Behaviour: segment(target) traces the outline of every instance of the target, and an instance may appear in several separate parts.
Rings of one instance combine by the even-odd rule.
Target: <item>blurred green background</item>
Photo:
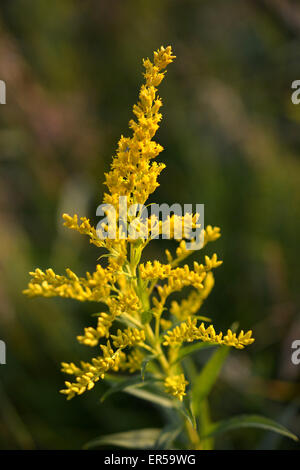
[[[91,350],[76,343],[76,335],[93,322],[90,316],[98,306],[59,299],[26,299],[21,292],[28,282],[28,270],[52,267],[58,274],[68,267],[81,274],[94,268],[99,252],[85,238],[62,227],[61,212],[85,214],[95,221],[95,211],[102,198],[104,177],[121,133],[128,134],[127,125],[142,79],[141,59],[162,45],[172,44],[177,57],[159,91],[164,103],[162,124],[156,139],[166,148],[159,158],[167,164],[153,199],[158,202],[205,203],[205,222],[222,227],[222,238],[207,249],[208,254],[216,251],[225,264],[216,272],[216,286],[201,312],[212,317],[217,328],[227,328],[237,319],[243,329],[252,328],[257,341],[246,351],[232,353],[211,398],[213,419],[220,419],[246,412],[260,413],[283,423],[300,436],[299,393],[300,366],[291,363],[291,342],[300,338],[299,296],[300,168],[300,107],[291,103],[291,82],[300,78],[300,4],[295,1],[260,0],[238,1],[163,0],[141,1],[2,0],[0,8],[0,79],[5,80],[7,88],[7,105],[1,105],[0,153],[1,171],[0,196],[1,219],[0,242],[0,338],[7,343],[7,364],[0,366],[0,449],[80,449],[86,441],[102,434],[163,425],[163,420],[158,409],[126,394],[114,395],[101,406],[99,398],[108,385],[99,383],[93,391],[68,402],[58,393],[64,378],[60,372],[60,362],[90,358]],[[247,430],[224,435],[216,446],[223,449],[299,448],[297,444],[262,432]],[[162,256],[165,242],[154,241],[147,250],[148,259]],[[197,359],[200,367],[205,357],[202,352]]]

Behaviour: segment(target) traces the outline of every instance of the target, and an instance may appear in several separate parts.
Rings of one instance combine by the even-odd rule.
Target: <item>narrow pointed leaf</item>
[[[188,420],[194,429],[196,429],[196,422],[195,417],[192,412],[188,403],[187,405],[184,401],[182,402],[178,402],[177,406],[176,407],[181,414]]]
[[[205,437],[209,437],[217,435],[232,430],[242,428],[259,428],[275,432],[282,435],[290,438],[298,442],[298,437],[282,425],[270,419],[263,416],[255,415],[240,415],[229,419],[212,424],[207,431]]]
[[[167,408],[174,408],[174,404],[173,401],[163,396],[156,393],[151,392],[142,388],[130,387],[124,390],[124,391],[134,396],[139,398]]]
[[[140,376],[141,375],[136,375],[134,376],[119,383],[118,383],[107,390],[102,396],[100,400],[102,402],[103,402],[111,395],[118,392],[125,391],[126,391],[127,388],[141,385],[145,385],[145,380],[144,382]]]
[[[193,385],[193,392],[192,397],[193,409],[197,417],[198,415],[200,402],[208,396],[219,375],[224,362],[229,352],[230,348],[226,346],[221,346],[214,352],[209,360],[203,368],[200,373],[196,378]]]
[[[163,450],[164,449],[170,449],[175,440],[181,432],[183,428],[183,426],[179,424],[175,424],[171,423],[173,424],[168,425],[164,428],[161,431],[155,443],[154,448],[157,449]]]
[[[143,429],[101,436],[91,441],[84,445],[84,449],[91,449],[97,447],[110,446],[121,447],[131,449],[146,449],[153,448],[161,432],[161,429],[153,428]]]
[[[200,350],[204,350],[209,348],[216,347],[216,345],[214,344],[209,343],[205,342],[198,342],[198,343],[186,346],[180,349],[180,350],[177,357],[172,364],[174,364],[180,361],[186,357],[187,356],[195,352]]]

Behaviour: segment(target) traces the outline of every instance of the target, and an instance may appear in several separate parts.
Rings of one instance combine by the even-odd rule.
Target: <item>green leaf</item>
[[[190,408],[190,404],[187,405],[183,400],[182,402],[178,401],[178,404],[176,401],[176,407],[181,414],[188,420],[194,429],[196,429],[196,422],[195,417]]]
[[[207,399],[205,399],[198,403],[199,409],[198,417],[199,425],[199,433],[203,435],[205,435],[207,431],[211,425],[212,424],[210,414],[210,409],[209,404]],[[211,436],[210,438],[202,438],[201,441],[201,448],[204,450],[212,450],[214,447],[214,440]]]
[[[147,311],[143,311],[141,315],[142,324],[144,325],[150,323],[151,319],[152,321],[153,314],[151,310],[145,310]]]
[[[241,415],[233,417],[227,420],[221,421],[213,424],[208,428],[204,437],[209,437],[229,431],[234,429],[245,428],[259,428],[275,432],[282,435],[290,438],[294,440],[294,441],[298,441],[298,437],[283,426],[268,418],[262,416],[256,415]]]
[[[198,343],[186,346],[180,349],[179,353],[177,357],[173,363],[172,361],[172,365],[180,361],[187,356],[195,352],[195,351],[202,350],[214,347],[217,345],[206,342],[198,342]]]
[[[154,448],[157,449],[163,450],[164,449],[170,449],[170,448],[175,440],[181,432],[183,428],[182,424],[176,424],[172,423],[164,427],[158,437],[154,445]]]
[[[131,387],[124,390],[124,391],[136,397],[153,403],[160,406],[178,411],[182,416],[190,422],[192,426],[196,429],[196,421],[194,416],[189,406],[188,406],[183,402],[178,401],[180,400],[172,400],[162,395],[143,389],[145,388],[139,388]]]
[[[178,400],[173,400],[166,397],[159,392],[159,390],[152,391],[145,388],[147,386],[151,386],[154,382],[158,382],[161,380],[156,378],[151,378],[151,380],[145,381],[139,376],[135,376],[131,378],[115,385],[104,393],[104,394],[101,398],[101,403],[110,396],[115,393],[120,392],[124,392],[157,405],[170,409],[176,410],[188,420],[189,420],[193,427],[196,427],[196,423],[194,415],[191,411],[190,406],[187,407],[185,403]]]
[[[153,385],[153,384],[161,381],[162,380],[154,377],[146,381],[142,379],[140,375],[135,375],[135,376],[121,382],[115,384],[114,386],[107,390],[101,398],[100,401],[103,402],[110,396],[115,393],[120,392],[124,392],[145,400],[168,408],[175,408],[175,401],[171,400],[164,396],[158,391],[153,392],[146,389],[144,387]]]
[[[117,316],[116,321],[129,327],[136,328],[137,326],[137,324],[124,317],[122,315],[118,317]]]
[[[124,390],[127,393],[139,398],[153,403],[167,408],[174,408],[174,402],[171,400],[163,396],[156,393],[151,392],[142,388],[139,388],[131,387]],[[144,381],[143,384],[145,383]]]
[[[193,409],[197,417],[199,413],[200,402],[208,396],[219,375],[224,362],[229,352],[230,348],[226,346],[221,346],[214,352],[209,360],[203,368],[200,373],[196,378],[193,385],[192,399]]]
[[[128,379],[122,381],[113,386],[104,393],[100,400],[102,403],[111,395],[118,392],[122,391],[126,391],[127,388],[146,384],[146,382],[141,379],[140,375],[136,375]]]
[[[141,365],[141,374],[142,380],[144,380],[145,372],[147,367],[151,361],[157,357],[157,355],[149,355],[144,358]]]
[[[131,449],[146,449],[153,448],[158,438],[161,433],[161,429],[153,428],[146,429],[142,429],[131,431],[101,436],[91,441],[84,445],[83,449],[89,449],[102,446],[110,446],[121,447]]]
[[[298,413],[299,405],[296,400],[292,402],[282,410],[280,412],[275,418],[276,422],[280,422],[282,426],[288,427],[293,420],[294,420]],[[262,434],[263,436],[255,450],[274,450],[278,448],[279,444],[283,438],[283,436],[279,434],[268,431]]]

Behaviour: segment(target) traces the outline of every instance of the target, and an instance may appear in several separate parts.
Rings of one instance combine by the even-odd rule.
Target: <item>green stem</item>
[[[196,430],[188,420],[186,420],[185,425],[187,433],[188,436],[191,444],[191,449],[189,450],[200,450],[203,448],[202,447],[199,436]]]
[[[203,399],[199,405],[199,409],[198,413],[199,419],[199,425],[201,432],[202,435],[204,435],[209,427],[210,427],[211,421],[210,415],[209,404],[207,399]],[[205,450],[209,450],[213,449],[214,444],[214,440],[211,438],[207,438],[202,440],[202,448]]]

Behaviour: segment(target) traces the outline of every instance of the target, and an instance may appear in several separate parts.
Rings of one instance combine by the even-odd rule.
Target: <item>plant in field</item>
[[[291,435],[288,431],[264,417],[239,417],[220,423],[210,423],[207,398],[230,348],[242,349],[253,343],[252,332],[229,330],[225,333],[217,332],[209,319],[198,315],[198,311],[214,286],[213,270],[222,264],[215,253],[210,259],[207,255],[202,263],[194,262],[192,270],[187,264],[179,266],[193,252],[187,248],[184,236],[180,241],[176,235],[184,223],[188,224],[190,229],[197,227],[198,214],[183,216],[173,215],[163,222],[153,216],[139,221],[136,231],[148,236],[124,236],[121,225],[117,227],[114,237],[100,236],[88,219],[63,214],[65,226],[89,237],[90,242],[104,251],[105,264],[97,264],[95,272],[79,277],[68,268],[65,275],[57,275],[51,268],[44,271],[37,269],[31,273],[32,279],[24,293],[31,297],[38,296],[50,297],[55,296],[97,302],[103,309],[94,325],[87,327],[77,339],[81,344],[96,348],[96,355],[90,362],[72,363],[62,363],[62,371],[74,378],[65,382],[65,388],[61,391],[68,399],[92,389],[100,378],[115,382],[112,392],[123,390],[162,406],[168,419],[168,424],[164,430],[139,430],[139,442],[134,433],[120,434],[98,440],[99,444],[112,443],[122,445],[167,447],[174,444],[196,449],[211,448],[213,435],[240,426],[257,426],[274,429],[284,434]],[[141,87],[138,103],[132,108],[136,119],[130,121],[131,137],[121,137],[110,171],[105,176],[105,183],[108,189],[103,201],[107,207],[106,214],[108,223],[113,213],[119,217],[119,200],[126,196],[128,206],[143,205],[158,186],[157,178],[165,165],[154,160],[164,148],[153,140],[161,119],[160,109],[162,102],[157,93],[157,88],[165,76],[165,68],[175,59],[170,46],[154,52],[154,61],[143,60],[145,82]],[[140,263],[142,252],[150,240],[150,233],[154,226],[157,234],[163,233],[165,223],[169,224],[171,236],[179,243],[174,255],[167,250],[165,264],[159,261]],[[189,357],[195,350],[214,345],[216,350],[198,375]],[[202,230],[203,246],[218,239],[220,235],[220,228],[209,226]],[[180,302],[174,300],[169,303],[169,297],[187,287],[188,297]],[[102,222],[100,229],[108,235],[110,225]],[[129,216],[127,223],[135,219],[136,214]]]

